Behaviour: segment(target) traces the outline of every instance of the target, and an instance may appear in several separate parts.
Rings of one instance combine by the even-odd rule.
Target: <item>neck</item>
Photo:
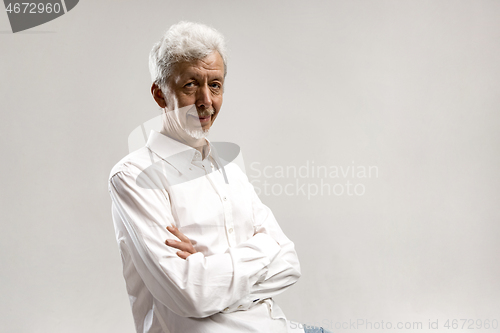
[[[175,140],[198,150],[203,154],[203,147],[208,144],[207,140],[204,138],[197,139],[188,134],[181,125],[179,120],[178,113],[171,111],[163,113],[163,126],[160,132],[161,133]],[[185,116],[184,114],[181,116]]]
[[[191,137],[185,133],[188,138],[187,139],[182,135],[176,135],[179,133],[171,132],[166,131],[164,128],[159,132],[171,138],[172,139],[187,145],[199,151],[202,155],[202,159],[205,159],[205,151],[203,148],[208,144],[207,140],[203,138],[201,139],[195,139]]]
[[[205,138],[197,139],[193,138],[189,135],[186,133],[181,133],[169,131],[164,128],[160,131],[160,133],[169,137],[177,141],[196,149],[200,151],[202,150],[205,145],[207,145],[207,141]]]

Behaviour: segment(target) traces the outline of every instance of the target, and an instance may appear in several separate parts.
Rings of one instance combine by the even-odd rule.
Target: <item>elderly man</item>
[[[182,22],[171,27],[153,48],[150,55],[150,69],[153,81],[151,92],[156,102],[163,110],[163,129],[159,132],[152,131],[145,147],[130,154],[115,165],[110,174],[109,189],[112,200],[112,213],[124,270],[124,274],[137,332],[168,332],[173,333],[278,332],[305,331],[302,327],[289,322],[272,298],[294,284],[300,276],[300,265],[293,244],[283,233],[269,208],[260,201],[248,179],[236,164],[224,161],[206,137],[222,106],[226,67],[226,53],[223,38],[216,30],[200,24]]]

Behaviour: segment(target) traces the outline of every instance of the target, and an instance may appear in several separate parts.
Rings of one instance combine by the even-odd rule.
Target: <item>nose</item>
[[[196,103],[196,107],[199,109],[210,109],[212,106],[212,99],[211,92],[208,86],[209,85],[204,84],[197,90]]]

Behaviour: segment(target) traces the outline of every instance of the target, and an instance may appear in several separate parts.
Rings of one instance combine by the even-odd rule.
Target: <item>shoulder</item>
[[[139,176],[140,172],[152,164],[151,159],[151,151],[147,147],[143,147],[127,155],[114,165],[110,172],[109,177],[109,181],[115,176],[120,173],[126,173],[132,175]]]

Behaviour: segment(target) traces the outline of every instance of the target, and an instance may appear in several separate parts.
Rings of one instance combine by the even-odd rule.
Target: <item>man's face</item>
[[[189,115],[187,120],[189,126],[201,127],[205,132],[209,129],[217,116],[222,104],[223,98],[224,68],[224,64],[222,58],[218,52],[214,52],[200,60],[189,62],[180,62],[174,67],[172,75],[169,82],[170,91],[167,95],[165,100],[168,111],[191,105],[195,105],[198,115]]]

